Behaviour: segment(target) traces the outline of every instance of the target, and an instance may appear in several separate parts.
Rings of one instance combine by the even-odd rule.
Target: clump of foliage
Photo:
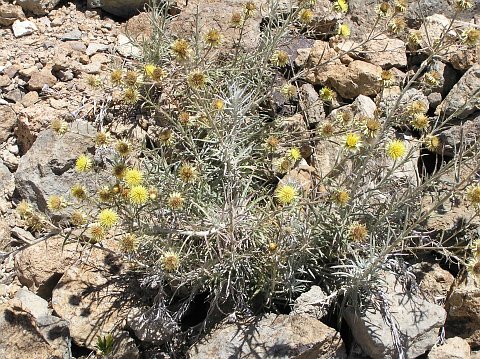
[[[286,101],[297,104],[300,78],[309,68],[296,73],[286,46],[288,40],[302,32],[310,36],[348,37],[351,31],[346,22],[340,22],[335,33],[318,34],[313,25],[315,1],[302,0],[288,6],[272,1],[262,9],[249,2],[232,14],[231,25],[235,35],[229,44],[219,28],[197,28],[190,38],[176,38],[168,30],[168,5],[155,7],[151,10],[153,33],[143,44],[144,60],[131,67],[114,69],[105,88],[126,106],[140,106],[149,118],[149,146],[138,143],[132,138],[112,139],[102,130],[96,136],[97,155],[80,154],[75,167],[78,172],[96,172],[97,183],[79,183],[70,192],[50,198],[47,206],[52,213],[71,207],[69,226],[61,229],[65,233],[82,230],[80,238],[96,246],[108,237],[117,241],[126,261],[143,276],[145,285],[160,292],[160,311],[178,302],[170,315],[179,323],[196,295],[206,294],[210,314],[235,311],[245,313],[289,303],[313,283],[319,283],[331,294],[340,294],[351,300],[369,291],[379,283],[379,274],[396,255],[428,249],[440,252],[462,263],[465,255],[450,251],[445,238],[433,237],[423,224],[443,203],[464,197],[477,212],[480,207],[479,185],[475,180],[479,157],[478,144],[461,144],[456,157],[447,162],[439,156],[437,169],[430,173],[415,170],[420,151],[435,152],[442,146],[438,134],[456,114],[444,119],[429,116],[427,104],[417,100],[401,107],[402,99],[409,88],[430,85],[436,76],[425,76],[447,35],[429,44],[422,42],[420,31],[404,35],[406,1],[382,2],[376,7],[378,32],[372,31],[366,42],[387,31],[404,36],[412,51],[425,55],[425,60],[415,74],[401,84],[397,97],[385,105],[382,93],[398,83],[392,70],[384,70],[378,81],[382,90],[376,100],[378,109],[371,118],[339,110],[333,119],[300,131],[290,131],[283,118],[272,116],[266,107],[274,92],[280,93]],[[308,149],[317,143],[327,143],[338,157],[327,171],[304,170],[319,154]],[[246,51],[243,47],[246,26],[260,11],[265,21],[258,43]],[[331,88],[324,86],[318,92],[327,108],[338,97]],[[348,12],[347,1],[332,1],[332,11]],[[469,44],[475,34],[459,33],[458,41]],[[289,80],[279,84],[276,75],[278,71],[288,74]],[[67,129],[63,123],[56,123],[55,128],[60,135]],[[31,207],[22,209],[25,218],[33,218]],[[467,1],[456,1],[459,11],[466,7]],[[399,131],[410,131],[417,136],[405,137]],[[448,180],[448,173],[459,174],[453,182]],[[331,58],[316,66],[326,66]]]

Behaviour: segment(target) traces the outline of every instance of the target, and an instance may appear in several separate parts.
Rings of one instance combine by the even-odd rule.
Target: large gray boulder
[[[35,203],[41,211],[46,210],[48,197],[52,195],[64,195],[69,193],[71,186],[85,179],[89,174],[79,174],[74,170],[75,162],[79,155],[93,150],[94,144],[93,138],[96,132],[94,128],[85,122],[79,122],[72,123],[70,131],[63,135],[59,135],[50,129],[44,131],[39,134],[35,142],[28,152],[21,158],[15,176],[16,187],[21,197]]]
[[[391,274],[386,274],[386,281],[389,285],[384,289],[389,307],[388,311],[390,317],[386,318],[380,309],[371,307],[357,313],[352,309],[346,309],[345,318],[356,341],[368,355],[374,359],[393,359],[399,357],[396,342],[403,347],[406,359],[418,357],[433,347],[436,343],[440,328],[444,325],[446,314],[445,310],[440,306],[433,304],[413,293],[408,293],[403,289],[401,284],[396,282],[396,278]],[[392,329],[386,322],[395,324],[396,328]]]
[[[249,321],[241,323],[237,321],[233,323],[226,321],[221,323],[206,337],[190,349],[188,353],[190,359],[209,359],[213,358],[220,359],[255,359],[260,358],[264,359],[311,358],[321,359],[346,358],[346,354],[339,334],[333,329],[327,326],[318,320],[306,315],[283,315],[269,314],[261,318],[253,318]]]

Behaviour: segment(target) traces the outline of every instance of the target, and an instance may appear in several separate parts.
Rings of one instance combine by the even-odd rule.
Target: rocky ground
[[[95,83],[107,79],[112,68],[133,62],[141,50],[130,44],[125,32],[128,17],[142,7],[142,1],[106,1],[100,9],[94,1],[60,2],[53,0],[0,0],[0,179],[2,194],[0,201],[0,329],[0,358],[10,359],[92,357],[99,336],[115,332],[114,358],[167,358],[163,339],[170,328],[148,311],[146,300],[135,296],[136,279],[128,276],[123,264],[111,253],[98,250],[81,254],[73,244],[63,245],[63,238],[54,236],[39,245],[31,245],[37,240],[27,229],[14,210],[20,199],[29,199],[44,209],[48,195],[70,187],[75,179],[72,169],[75,158],[87,149],[99,125],[95,122],[106,99]],[[189,351],[190,358],[394,358],[397,339],[378,311],[363,313],[361,317],[347,312],[341,336],[336,325],[329,322],[325,305],[329,301],[317,286],[298,298],[291,313],[267,316],[244,322],[229,317]],[[357,37],[345,42],[299,39],[288,48],[298,69],[308,65],[312,70],[305,73],[298,107],[277,103],[289,117],[284,123],[303,134],[306,125],[312,127],[336,115],[339,109],[372,115],[378,107],[373,100],[379,91],[378,79],[383,68],[393,69],[399,82],[410,75],[422,60],[408,54],[405,39],[385,36],[351,54],[335,61],[327,69],[314,67],[321,56],[334,57],[341,50],[356,44]],[[410,295],[390,277],[386,291],[401,340],[407,346],[406,358],[480,358],[480,289],[430,260],[418,260],[414,267],[419,293]],[[429,114],[452,114],[460,101],[480,88],[480,49],[478,45],[472,48],[457,48],[436,60],[434,68],[442,77],[434,88],[411,88],[404,101],[421,100],[429,106]],[[189,33],[188,21],[198,6],[205,22],[213,17],[221,28],[234,7],[242,2],[233,0],[179,1],[173,12],[180,14],[171,29],[178,33]],[[456,116],[457,122],[442,134],[441,154],[451,156],[460,140],[461,127],[473,141],[480,132],[480,105],[478,101],[468,105]],[[151,131],[140,113],[130,113],[121,118],[110,118],[105,122],[111,135],[121,137],[131,132],[144,139]],[[432,217],[427,225],[434,231],[452,231],[459,219],[474,215],[461,202]],[[426,20],[431,34],[440,33],[452,12],[448,1],[426,2]],[[352,35],[362,36],[373,20],[365,5],[368,1],[352,0],[346,19],[352,25]],[[337,150],[326,143],[319,143],[308,150],[314,154],[313,168],[306,165],[304,170],[328,171]],[[317,94],[318,84],[331,86],[343,99],[327,110]],[[148,35],[151,31],[144,13],[128,20],[131,36]],[[47,127],[58,117],[74,124],[78,130],[59,138]],[[480,4],[478,0],[473,11],[458,18],[457,27],[480,26]],[[421,28],[415,2],[406,14],[410,27]],[[260,30],[261,17],[247,30],[252,46]],[[316,23],[319,28],[332,29],[338,19],[336,15]],[[383,96],[393,98],[401,91],[395,85]],[[330,8],[330,1],[320,1],[317,10],[323,12]],[[404,168],[406,175],[414,177],[416,165]],[[106,243],[106,247],[115,250],[116,243]],[[14,250],[23,246],[30,246],[18,253]]]

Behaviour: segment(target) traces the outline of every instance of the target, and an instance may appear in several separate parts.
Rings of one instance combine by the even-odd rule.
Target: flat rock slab
[[[306,315],[281,315],[269,314],[261,319],[257,318],[248,323],[230,323],[224,322],[217,326],[210,335],[189,350],[189,359],[234,359],[238,358],[247,359],[261,358],[266,359],[298,358],[309,359],[346,358],[346,354],[339,334],[333,329],[322,323],[318,320]]]

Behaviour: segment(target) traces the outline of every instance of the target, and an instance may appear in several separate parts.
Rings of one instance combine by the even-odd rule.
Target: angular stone
[[[46,85],[51,88],[57,81],[56,77],[52,74],[50,70],[46,69],[45,70],[33,72],[28,82],[28,86],[30,90],[35,91],[40,91]]]
[[[35,203],[41,211],[46,210],[46,203],[47,199],[50,195],[68,193],[72,185],[86,179],[88,174],[80,175],[74,171],[74,167],[76,159],[79,155],[93,149],[94,144],[93,139],[96,133],[95,129],[85,122],[78,121],[72,124],[70,131],[63,135],[59,135],[50,130],[46,130],[40,133],[35,142],[28,152],[21,158],[15,176],[16,187],[21,197]]]
[[[443,303],[445,300],[454,281],[453,275],[449,272],[441,268],[438,263],[432,264],[427,262],[423,262],[414,265],[414,272],[416,276],[419,287],[424,297],[432,303]]]
[[[33,22],[26,20],[25,21],[15,20],[12,26],[12,29],[15,37],[20,37],[32,34],[38,30],[36,26]]]
[[[312,85],[308,84],[301,85],[299,99],[300,105],[309,126],[314,127],[325,119],[325,111],[323,105],[323,101],[319,97],[319,95]]]
[[[5,26],[9,26],[15,22],[15,20],[24,20],[25,16],[20,6],[4,2],[0,2],[0,25]]]
[[[296,315],[303,314],[315,318],[319,320],[323,318],[327,313],[327,307],[330,303],[328,302],[327,297],[320,287],[316,286],[312,286],[308,291],[301,294],[295,301],[292,312],[291,311],[290,315]]]
[[[71,358],[68,339],[68,329],[66,322],[57,317],[50,315],[46,306],[46,302],[25,290],[20,289],[20,294],[5,304],[0,306],[0,331],[2,334],[2,340],[0,340],[0,358],[5,359],[34,358],[45,358],[66,359]]]
[[[462,146],[470,146],[476,143],[480,135],[480,115],[469,118],[444,130],[439,133],[439,137],[442,145],[437,149],[437,153],[452,157],[459,151]]]
[[[92,8],[101,7],[105,11],[116,16],[123,18],[128,18],[133,16],[137,14],[144,9],[144,6],[149,2],[146,0],[88,0],[88,6]]]
[[[480,64],[476,64],[469,69],[452,89],[443,101],[437,108],[436,113],[441,116],[451,116],[455,119],[464,119],[476,111],[480,110],[480,95],[479,91],[480,87]]]
[[[55,236],[50,238],[43,243],[32,246],[18,253],[15,257],[15,267],[20,283],[24,285],[41,297],[47,299],[51,297],[53,289],[63,274],[80,256],[75,244],[68,244],[64,245],[64,238],[59,236]]]
[[[362,47],[349,53],[352,58],[362,60],[381,67],[385,69],[388,69],[392,67],[407,67],[406,45],[402,40],[388,37],[386,35],[382,35],[368,42]],[[348,48],[344,48],[346,51]]]
[[[133,282],[131,277],[126,274],[122,261],[112,253],[95,248],[85,252],[83,258],[75,265],[68,268],[54,289],[51,302],[54,310],[60,317],[69,323],[70,335],[76,344],[94,349],[98,338],[111,334],[115,337],[124,325],[128,313],[132,310],[133,298],[137,294],[133,288],[137,287],[139,282]],[[110,246],[110,242],[105,242],[104,246]]]
[[[10,106],[6,105],[0,105],[0,142],[6,141],[8,137],[12,135],[12,131],[17,121],[17,115]]]
[[[435,345],[439,330],[444,324],[446,317],[446,312],[442,307],[431,303],[412,293],[405,292],[401,284],[396,282],[396,278],[390,274],[385,275],[388,286],[386,296],[389,303],[389,312],[393,322],[397,326],[400,343],[403,347],[407,359],[416,357],[423,354]],[[398,354],[394,345],[395,341],[392,332],[380,310],[370,307],[357,314],[351,309],[346,309],[345,318],[356,341],[368,355],[374,359],[390,359],[397,358]]]
[[[35,15],[45,15],[49,13],[61,0],[16,0],[17,4],[21,6],[25,12],[31,13]]]
[[[225,321],[221,323],[207,336],[188,351],[190,359],[209,359],[213,358],[220,359],[252,359],[260,358],[264,359],[285,358],[314,358],[318,359],[337,358],[346,358],[346,352],[337,332],[316,319],[303,315],[293,315],[293,316],[269,314],[261,318],[253,318],[250,322],[238,323],[229,323]]]
[[[480,347],[480,288],[476,285],[472,279],[467,277],[459,283],[455,285],[445,305],[448,313],[447,321],[445,325],[446,335],[449,337],[459,336],[467,340],[471,347]]]
[[[463,339],[459,337],[454,337],[452,338],[448,338],[443,345],[436,346],[432,349],[428,355],[428,359],[471,359],[471,350],[468,342]]]

